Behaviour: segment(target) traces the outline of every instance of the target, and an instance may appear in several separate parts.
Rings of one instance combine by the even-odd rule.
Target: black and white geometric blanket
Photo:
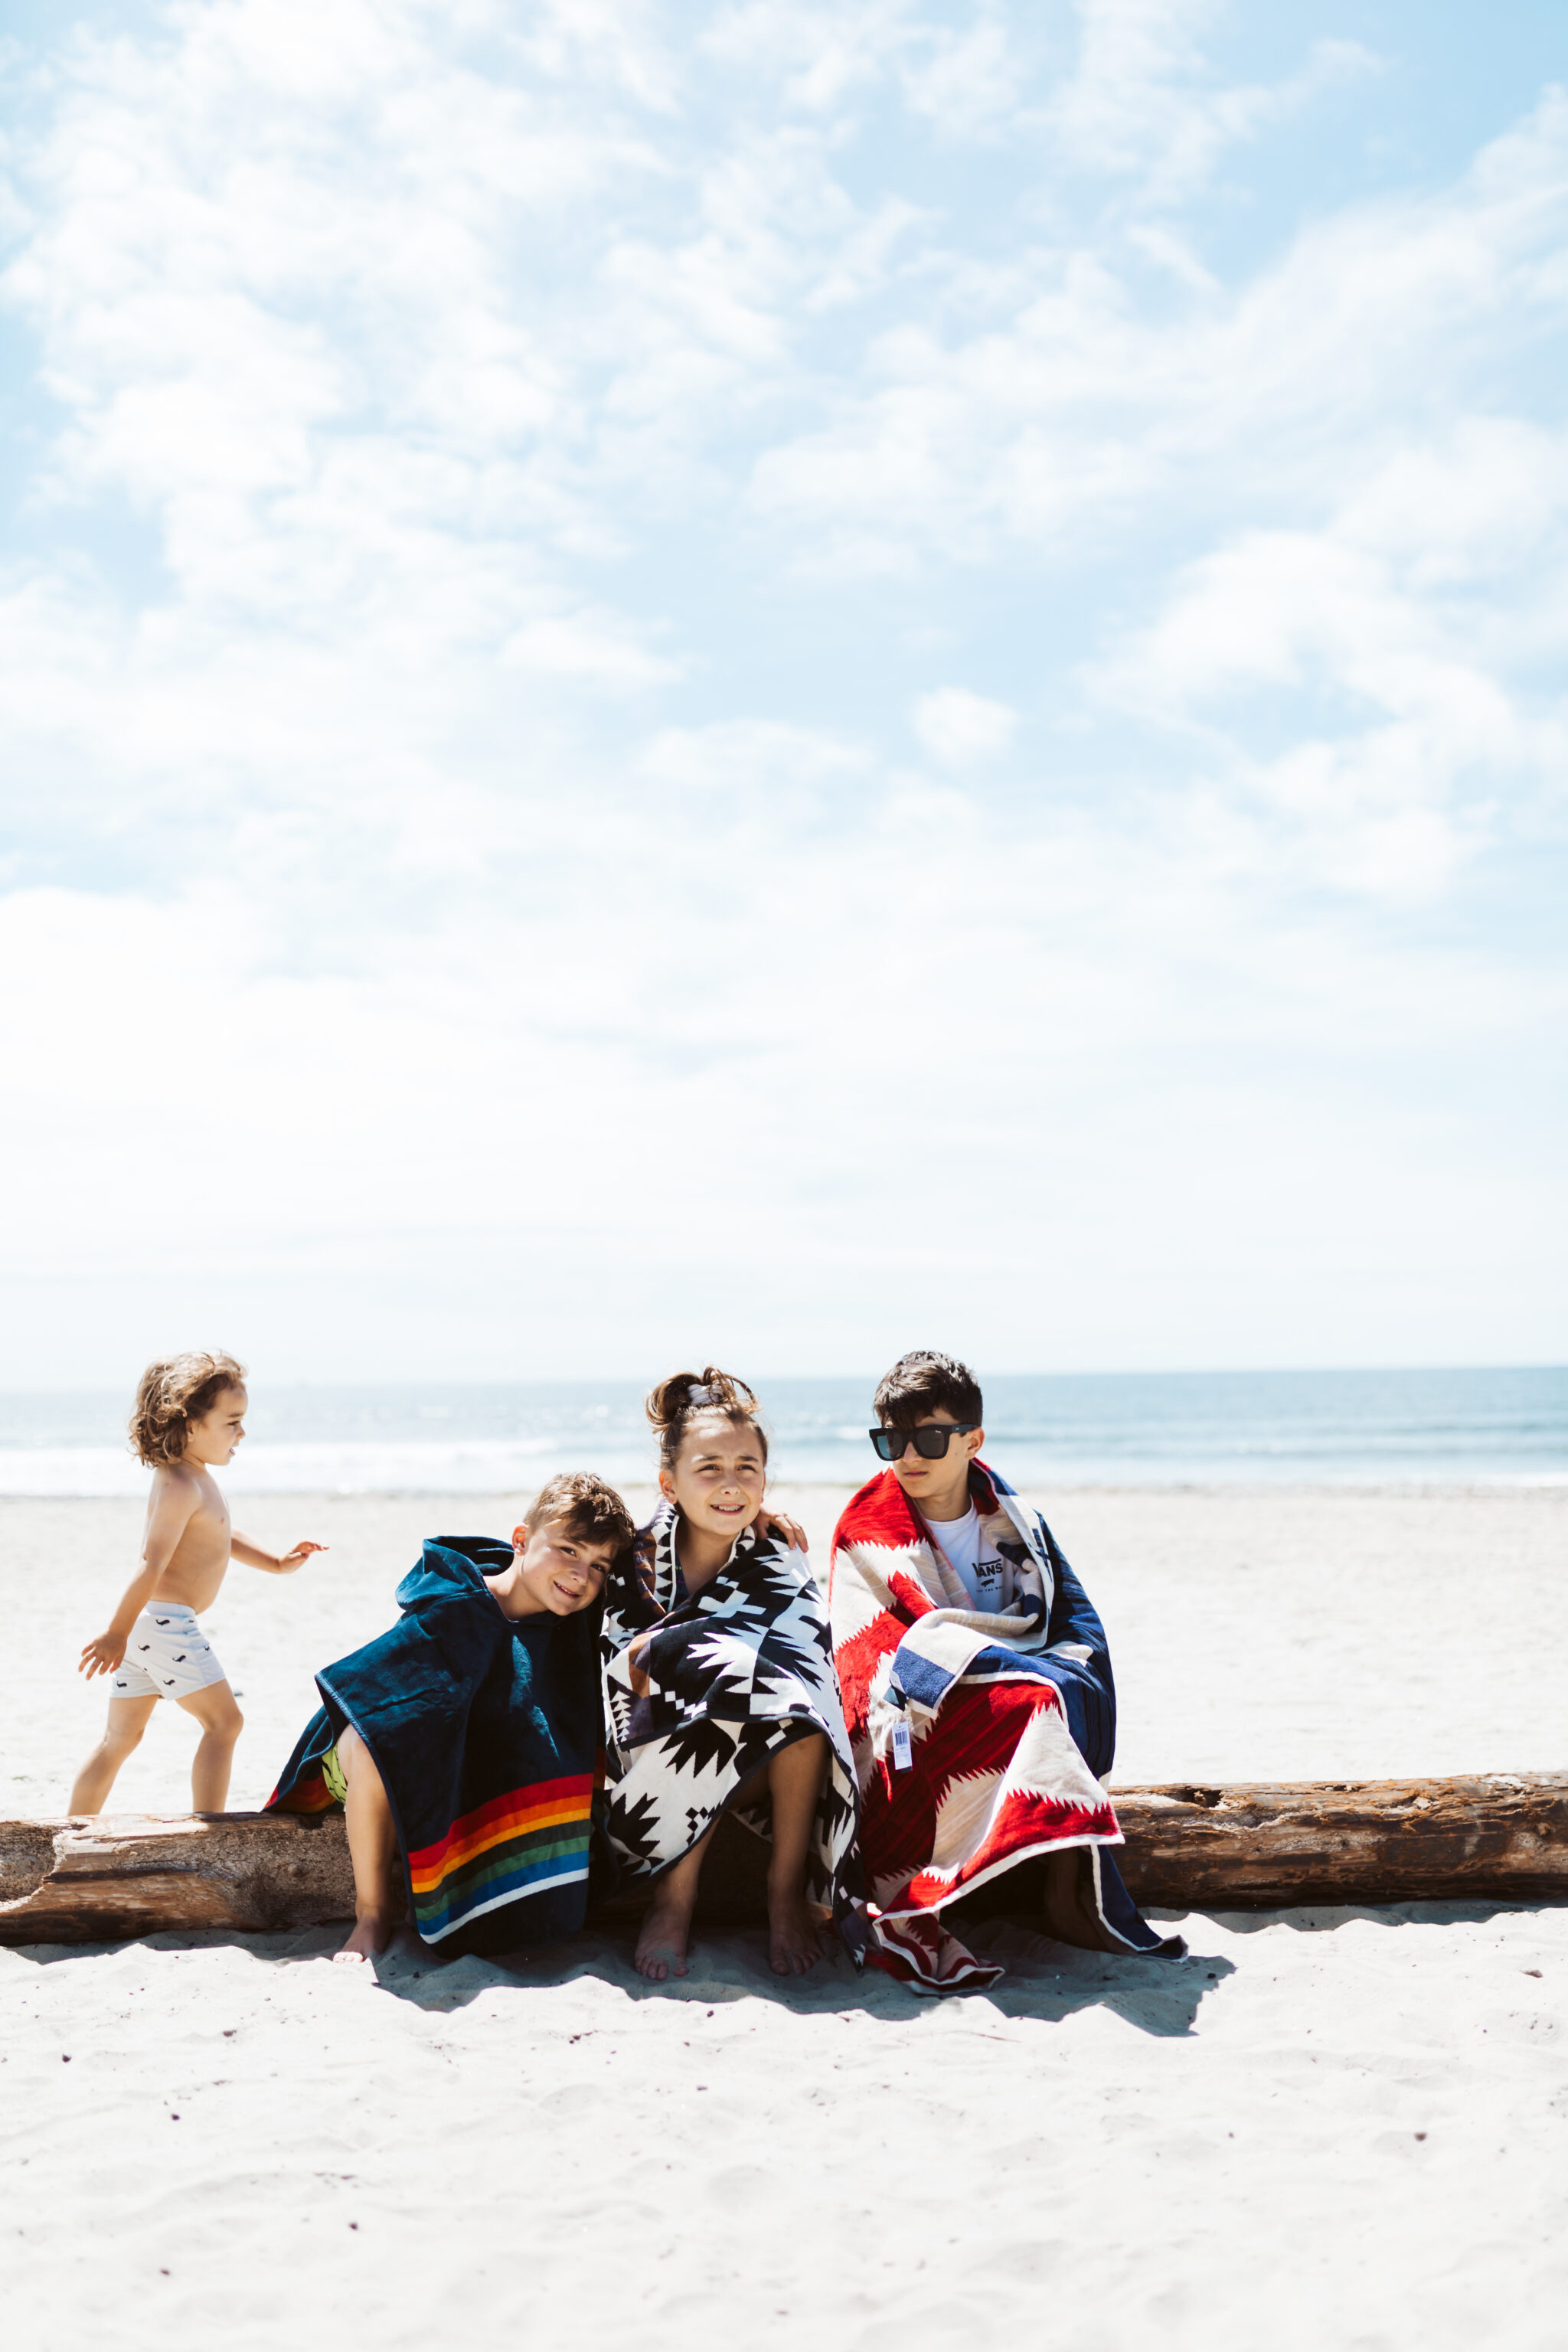
[[[858,1894],[856,1777],[835,1674],[826,1611],[805,1555],[746,1528],[719,1573],[693,1597],[687,1595],[675,1554],[676,1511],[664,1504],[643,1535],[637,1574],[626,1573],[606,1591],[603,1635],[607,1752],[602,1828],[617,1860],[632,1876],[653,1876],[678,1862],[727,1808],[758,1833],[768,1834],[767,1797],[735,1805],[739,1790],[789,1741],[814,1732],[826,1734],[831,1752],[807,1862],[806,1896],[829,1913],[853,1952],[862,1940],[851,1899]]]

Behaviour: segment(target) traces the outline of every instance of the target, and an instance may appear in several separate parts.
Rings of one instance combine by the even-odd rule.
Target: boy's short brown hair
[[[902,1357],[884,1377],[876,1392],[873,1408],[884,1427],[912,1429],[922,1417],[945,1409],[956,1422],[984,1423],[982,1391],[972,1371],[959,1360],[933,1350],[914,1350]]]
[[[595,1473],[561,1473],[545,1483],[525,1514],[523,1521],[531,1535],[548,1521],[558,1524],[578,1542],[612,1544],[614,1559],[617,1562],[633,1549],[637,1533],[627,1507],[619,1494]]]
[[[247,1377],[244,1366],[226,1352],[189,1351],[151,1363],[141,1378],[129,1426],[132,1446],[140,1460],[150,1466],[174,1464],[184,1457],[191,1423],[204,1417],[226,1389],[242,1386]]]

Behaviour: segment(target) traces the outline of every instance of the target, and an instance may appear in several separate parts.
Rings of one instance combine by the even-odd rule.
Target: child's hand
[[[129,1635],[118,1634],[110,1631],[85,1644],[78,1667],[90,1680],[97,1673],[111,1673],[122,1663]]]
[[[808,1539],[803,1528],[788,1515],[764,1507],[752,1524],[759,1538],[765,1538],[770,1534],[782,1538],[788,1546],[805,1551],[808,1550]]]
[[[313,1554],[325,1551],[329,1547],[307,1538],[297,1543],[288,1551],[279,1556],[276,1572],[290,1573],[299,1569],[308,1558]]]

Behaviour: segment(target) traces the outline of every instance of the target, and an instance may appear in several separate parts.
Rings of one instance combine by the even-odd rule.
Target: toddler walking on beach
[[[247,1406],[244,1367],[228,1355],[193,1352],[153,1362],[142,1376],[130,1428],[134,1451],[153,1471],[140,1570],[126,1589],[108,1630],[83,1647],[80,1672],[110,1675],[111,1691],[104,1736],[77,1776],[69,1804],[73,1816],[101,1811],[122,1764],[139,1744],[157,1700],[172,1697],[195,1717],[203,1731],[192,1769],[192,1808],[200,1813],[224,1811],[235,1746],[244,1721],[224,1672],[196,1618],[216,1597],[231,1556],[268,1573],[289,1574],[324,1546],[306,1539],[279,1556],[233,1530],[226,1503],[210,1472],[233,1459]]]

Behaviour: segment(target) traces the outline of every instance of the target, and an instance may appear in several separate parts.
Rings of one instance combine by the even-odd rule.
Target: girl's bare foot
[[[693,1905],[665,1885],[655,1891],[642,1924],[633,1961],[637,1971],[652,1981],[664,1981],[672,1974],[679,1977],[688,1974],[687,1958]]]
[[[807,1905],[802,1888],[795,1883],[784,1890],[769,1889],[769,1958],[773,1972],[783,1975],[804,1974],[822,1957],[818,1923]]]
[[[384,1951],[390,1942],[395,1923],[389,1913],[369,1912],[356,1918],[353,1928],[342,1948],[333,1957],[334,1963],[363,1966]]]

